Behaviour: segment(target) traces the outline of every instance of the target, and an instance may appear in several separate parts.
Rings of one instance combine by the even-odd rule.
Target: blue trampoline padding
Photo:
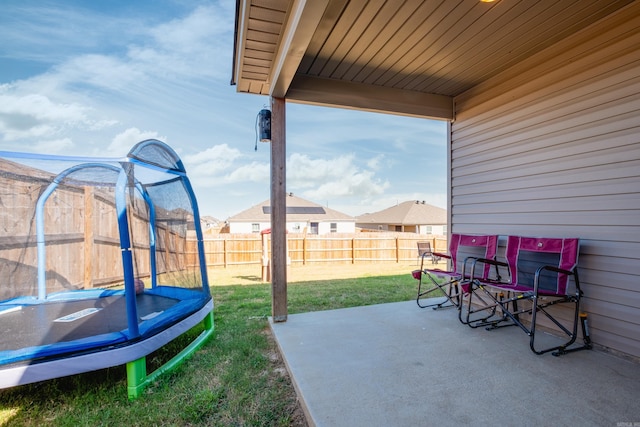
[[[36,296],[22,296],[10,299],[0,302],[0,307],[4,307],[7,305],[30,305],[41,304],[44,302],[56,302],[94,299],[112,296],[121,296],[125,294],[125,290],[114,290],[94,289],[92,290],[82,290],[64,291],[48,294],[45,300],[38,299]],[[189,289],[163,285],[159,285],[154,289],[146,289],[145,293],[181,300],[192,299],[202,299],[206,298],[205,294],[199,289]]]
[[[193,299],[208,299],[207,295],[201,289],[190,289],[168,286],[160,285],[153,289],[146,289],[144,293],[182,300]]]
[[[29,360],[49,357],[63,354],[80,352],[90,349],[111,346],[123,343],[127,341],[127,336],[121,332],[113,332],[67,342],[63,342],[42,346],[35,346],[14,350],[0,351],[0,365],[9,364]]]
[[[84,290],[64,291],[48,294],[45,300],[39,299],[35,296],[22,296],[0,302],[0,306],[3,306],[7,304],[23,305],[35,305],[50,302],[75,301],[79,300],[96,299],[104,297],[124,295],[124,290],[111,290],[96,289],[92,290]]]
[[[65,342],[59,342],[38,346],[33,346],[17,349],[0,351],[0,365],[5,365],[37,359],[44,359],[56,356],[80,353],[107,347],[121,345],[128,342],[137,342],[156,334],[187,317],[205,306],[211,299],[209,295],[201,291],[167,286],[159,286],[154,289],[145,289],[145,294],[158,296],[178,301],[170,307],[164,310],[154,317],[144,320],[138,319],[139,329],[139,335],[134,337],[129,333],[128,329],[88,337]],[[89,300],[96,300],[100,298],[116,296],[124,296],[124,290],[81,290],[77,291],[68,291],[50,294],[44,302],[34,297],[19,297],[0,303],[0,313],[3,307],[12,308],[19,306],[31,306],[51,302],[59,302]]]
[[[193,299],[182,301],[169,308],[156,317],[141,322],[139,328],[140,336],[143,338],[157,333],[169,326],[181,320],[188,315],[196,311],[205,305],[208,299]],[[124,331],[122,332],[128,335],[128,331]]]
[[[209,300],[200,310],[177,323],[146,339],[115,346],[103,347],[96,352],[78,353],[69,355],[65,357],[45,359],[27,363],[0,366],[0,389],[81,373],[123,364],[147,355],[176,338],[193,327],[207,316],[213,309],[213,301]]]

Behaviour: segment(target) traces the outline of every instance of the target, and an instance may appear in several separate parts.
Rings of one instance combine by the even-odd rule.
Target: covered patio
[[[496,330],[472,329],[459,323],[454,309],[421,309],[412,301],[290,315],[288,322],[270,323],[310,425],[338,427],[375,426],[477,426],[491,425],[512,426],[572,425],[589,426],[640,426],[640,364],[599,351],[583,351],[560,357],[549,355],[537,356],[530,351],[527,337],[518,327]]]
[[[638,361],[640,357],[640,97],[640,0],[537,1],[433,0],[238,0],[232,83],[238,91],[271,97],[272,326],[311,421],[319,425],[634,425],[640,425]],[[580,239],[579,268],[583,294],[581,309],[588,314],[592,342],[597,351],[576,352],[563,357],[535,356],[528,348],[525,335],[516,328],[490,332],[462,327],[450,311],[423,311],[409,303],[288,316],[286,258],[286,102],[338,107],[448,121],[447,232]]]

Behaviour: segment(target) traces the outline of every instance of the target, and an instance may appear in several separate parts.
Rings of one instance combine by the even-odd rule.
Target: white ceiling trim
[[[232,76],[232,81],[238,82],[241,81],[243,60],[245,55],[245,44],[247,27],[250,4],[250,0],[242,0],[239,5],[237,23],[238,27],[236,36],[237,38],[235,42],[239,49],[237,49],[235,61],[235,70],[236,76]]]
[[[275,58],[272,73],[269,79],[270,84],[270,96],[284,99],[300,63],[330,0],[295,0],[286,23],[281,42]]]

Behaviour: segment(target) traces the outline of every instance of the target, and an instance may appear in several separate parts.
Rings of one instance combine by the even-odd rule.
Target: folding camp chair
[[[536,355],[552,351],[555,356],[575,351],[592,348],[588,330],[586,314],[580,312],[580,300],[583,294],[580,286],[577,267],[580,240],[568,238],[539,238],[515,236],[509,236],[505,253],[506,263],[499,262],[491,259],[478,259],[473,262],[483,265],[507,266],[511,276],[506,283],[491,282],[475,276],[475,271],[471,275],[468,298],[466,302],[467,320],[470,312],[474,312],[472,296],[487,297],[504,315],[496,320],[481,320],[475,323],[471,322],[469,326],[485,326],[490,329],[513,325],[520,327],[530,338],[530,348]],[[548,321],[545,325],[560,333],[563,343],[540,349],[536,348],[536,332],[538,332],[539,313],[543,313]],[[571,304],[572,312],[568,320],[560,313],[553,313],[551,307],[559,304]],[[583,345],[569,349],[578,336],[578,322],[581,322]],[[495,297],[503,292],[507,292],[507,297]],[[573,282],[574,292],[570,292],[570,282]],[[460,313],[466,310],[461,304]]]
[[[460,322],[474,328],[490,325],[497,325],[510,319],[501,309],[500,305],[494,301],[503,300],[511,294],[507,288],[509,284],[509,275],[508,264],[497,260],[497,255],[491,259],[479,257],[471,260],[467,267],[468,283],[464,286],[458,309],[458,317]],[[483,292],[472,292],[480,288]],[[482,269],[480,273],[475,272],[478,268]],[[486,294],[491,294],[489,299]]]
[[[422,308],[431,307],[435,309],[454,306],[459,307],[460,290],[464,288],[466,280],[470,277],[465,272],[465,264],[471,259],[479,258],[494,259],[497,245],[497,235],[474,235],[452,234],[449,244],[449,254],[431,252],[435,256],[450,260],[450,270],[430,269],[424,267],[424,260],[427,255],[423,255],[420,269],[412,272],[413,277],[419,281],[416,303]],[[437,296],[441,291],[444,295],[446,300],[435,303],[422,304],[420,300],[433,296]],[[490,265],[486,265],[480,278],[488,278]]]
[[[418,259],[419,265],[424,265],[424,258],[426,257],[430,258],[432,263],[435,264],[441,259],[433,253],[430,242],[420,241],[417,242],[418,254]]]

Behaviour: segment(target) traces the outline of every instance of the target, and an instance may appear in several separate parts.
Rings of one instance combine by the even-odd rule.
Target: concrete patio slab
[[[311,426],[349,426],[538,426],[542,425],[640,427],[640,364],[599,351],[581,351],[558,357],[547,354],[538,356],[530,352],[528,338],[521,330],[514,327],[491,331],[470,328],[459,323],[453,309],[435,310],[418,308],[414,301],[290,315],[286,323],[270,323]]]

